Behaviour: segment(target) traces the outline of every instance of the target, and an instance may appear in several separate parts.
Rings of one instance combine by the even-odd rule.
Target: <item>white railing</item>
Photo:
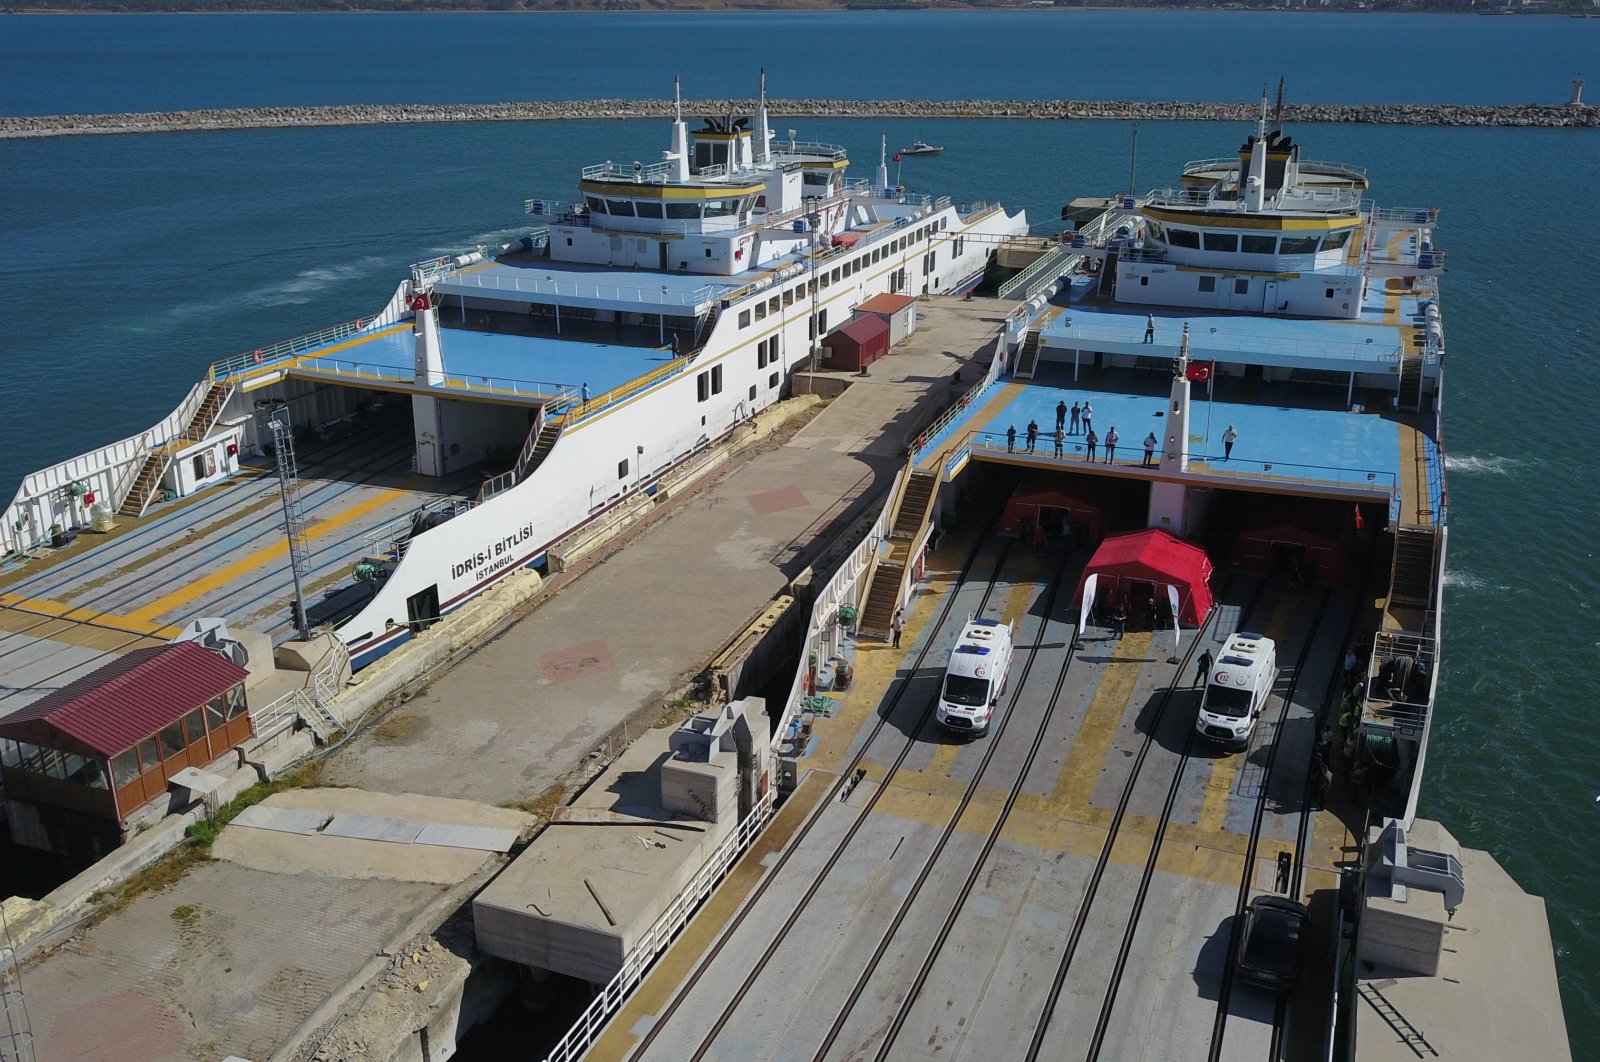
[[[125,497],[125,488],[131,488],[134,477],[148,455],[181,435],[202,405],[209,388],[207,380],[196,383],[174,412],[147,430],[25,476],[13,500],[0,519],[0,553],[21,552],[49,542],[51,527],[75,528],[88,514],[76,512],[81,494],[73,494],[74,486],[95,494],[97,505],[103,502],[115,509]]]
[[[485,375],[444,372],[430,375],[429,379],[417,380],[412,372],[394,367],[338,358],[310,357],[297,363],[294,367],[296,374],[365,380],[369,379],[395,383],[410,384],[445,390],[484,392],[521,398],[563,401],[575,400],[580,393],[574,385],[548,381],[527,380]]]
[[[1058,244],[1000,287],[997,294],[1000,299],[1009,298],[1021,288],[1023,294],[1016,296],[1020,302],[1030,298],[1041,288],[1072,268],[1072,260],[1082,256],[1068,244]]]
[[[1227,363],[1238,362],[1237,354],[1290,355],[1387,366],[1399,364],[1402,352],[1399,346],[1389,347],[1367,342],[1363,343],[1308,340],[1223,332],[1211,329],[1191,332],[1191,357],[1196,357],[1217,346],[1228,353],[1218,359]],[[1143,334],[1143,318],[1128,317],[1126,327],[1098,326],[1075,321],[1070,311],[1045,328],[1048,333],[1068,340],[1081,339],[1138,345]]]
[[[1432,225],[1436,223],[1439,211],[1436,207],[1413,208],[1399,207],[1380,208],[1374,205],[1368,208],[1369,218],[1375,222],[1399,222],[1409,225]]]
[[[869,531],[816,593],[795,676],[776,729],[773,745],[775,753],[786,736],[790,724],[799,714],[805,701],[809,658],[814,653],[819,661],[828,659],[837,653],[843,636],[835,620],[842,604],[855,604],[859,580],[870,568],[881,544],[891,532],[895,504],[902,494],[910,470],[903,466],[886,496],[884,505]]]
[[[353,336],[373,325],[375,319],[368,317],[331,326],[316,332],[273,343],[251,351],[213,362],[208,379],[215,381],[249,373],[277,361],[307,353]]]
[[[475,505],[475,501],[462,498],[441,498],[425,503],[406,515],[395,519],[368,533],[364,541],[364,555],[385,555],[396,549],[397,544],[409,539],[416,517],[422,513],[437,514],[448,513],[452,517],[465,513]]]
[[[830,160],[844,160],[848,155],[843,147],[826,143],[790,140],[786,142],[782,141],[774,141],[774,152],[781,155],[793,155],[824,158]]]
[[[669,162],[660,161],[641,166],[636,170],[633,164],[618,164],[609,160],[605,163],[583,167],[581,171],[582,180],[620,179],[632,182],[636,180],[647,183],[663,183],[668,179],[672,171],[672,166]]]
[[[664,952],[706,898],[772,818],[775,789],[769,788],[748,814],[679,893],[626,957],[621,968],[546,1057],[546,1062],[575,1062],[582,1057],[642,980],[660,954]]]
[[[514,291],[519,293],[546,296],[556,299],[588,300],[677,307],[695,311],[714,300],[717,290],[707,284],[690,290],[678,290],[665,285],[645,286],[606,285],[557,280],[553,277],[517,277],[495,272],[480,272],[452,278],[445,286],[454,291],[471,287],[487,290]]]
[[[263,707],[249,710],[255,740],[265,740],[291,727],[310,709],[308,697],[304,690],[294,688]]]

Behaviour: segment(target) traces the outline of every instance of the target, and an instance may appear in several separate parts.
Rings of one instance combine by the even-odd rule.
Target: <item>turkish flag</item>
[[[1196,361],[1188,364],[1186,372],[1186,379],[1192,382],[1206,382],[1210,380],[1213,374],[1214,366],[1214,361]]]
[[[1355,528],[1358,532],[1363,530],[1364,522],[1359,503],[1354,506],[1354,524]]]

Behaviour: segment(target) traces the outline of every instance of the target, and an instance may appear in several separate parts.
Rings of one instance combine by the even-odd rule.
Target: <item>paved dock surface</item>
[[[994,339],[1009,303],[979,299],[923,301],[917,307],[924,318],[916,332],[783,444],[764,448],[704,489],[666,503],[667,511],[623,547],[594,564],[571,589],[547,593],[532,613],[396,711],[369,735],[332,757],[328,780],[383,791],[428,793],[502,803],[534,797],[556,782],[627,718],[659,705],[810,563],[821,544],[882,503],[880,495],[902,465],[907,439],[947,395],[946,378]]]
[[[1252,575],[1219,576],[1219,604],[1197,641],[1213,651],[1244,622],[1277,639],[1283,676],[1248,751],[1228,754],[1188,741],[1198,700],[1190,663],[1172,664],[1171,632],[1131,631],[1119,640],[1092,628],[1073,649],[1076,612],[1067,602],[1088,552],[1032,554],[992,538],[982,541],[967,579],[957,581],[971,534],[934,556],[928,592],[913,606],[904,649],[857,645],[857,682],[834,718],[819,721],[797,801],[810,811],[783,852],[763,856],[764,876],[730,877],[732,894],[713,899],[719,917],[695,921],[608,1029],[591,1056],[598,1059],[1039,1058],[1168,1059],[1205,1056],[1222,1007],[1224,1058],[1263,1057],[1283,1024],[1277,998],[1228,977],[1228,944],[1241,897],[1274,890],[1277,851],[1296,848],[1316,711],[1339,662],[1355,595],[1345,590],[1281,590]],[[1017,623],[1017,656],[1006,697],[988,736],[967,742],[946,736],[928,717],[948,653],[965,616],[975,612]],[[1318,817],[1305,855],[1307,892],[1332,888],[1343,831]],[[860,766],[866,779],[842,800],[832,784]],[[1253,854],[1249,834],[1259,807],[1262,819]]]

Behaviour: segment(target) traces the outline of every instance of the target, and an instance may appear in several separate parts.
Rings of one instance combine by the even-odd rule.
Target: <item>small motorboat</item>
[[[931,145],[921,140],[916,140],[911,147],[901,149],[900,155],[931,155],[943,153],[944,147]]]

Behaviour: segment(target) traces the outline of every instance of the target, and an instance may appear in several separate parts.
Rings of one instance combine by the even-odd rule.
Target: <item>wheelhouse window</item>
[[[737,197],[732,199],[715,199],[706,201],[704,216],[709,219],[734,215],[738,212],[740,201]]]
[[[1350,229],[1343,229],[1329,234],[1322,240],[1322,251],[1343,249],[1347,245],[1354,230]]]
[[[1203,236],[1204,249],[1208,251],[1231,252],[1237,252],[1239,248],[1238,235],[1234,233],[1225,233],[1205,232]]]
[[[683,202],[673,201],[665,204],[667,218],[675,220],[696,220],[700,218],[700,204],[695,202]]]
[[[612,215],[617,216],[631,217],[635,216],[634,204],[632,200],[608,200],[608,205],[609,211]]]
[[[1305,255],[1314,254],[1318,251],[1319,236],[1295,237],[1286,235],[1281,239],[1279,254],[1284,255]]]
[[[1168,231],[1168,241],[1172,246],[1193,249],[1200,249],[1200,240],[1199,233],[1191,230],[1173,228]]]
[[[742,329],[749,327],[752,322],[752,312],[749,308],[739,311],[738,322],[738,327]]]
[[[1244,253],[1261,254],[1276,254],[1277,237],[1273,235],[1244,235],[1241,239],[1241,249]]]
[[[585,197],[587,205],[591,212],[601,214],[607,213],[606,201],[599,197],[590,195]]]
[[[1234,293],[1238,295],[1244,295],[1248,294],[1249,288],[1249,279],[1241,277],[1234,280]]]
[[[659,201],[651,200],[636,201],[637,216],[654,219],[662,219],[664,215],[663,206]]]

